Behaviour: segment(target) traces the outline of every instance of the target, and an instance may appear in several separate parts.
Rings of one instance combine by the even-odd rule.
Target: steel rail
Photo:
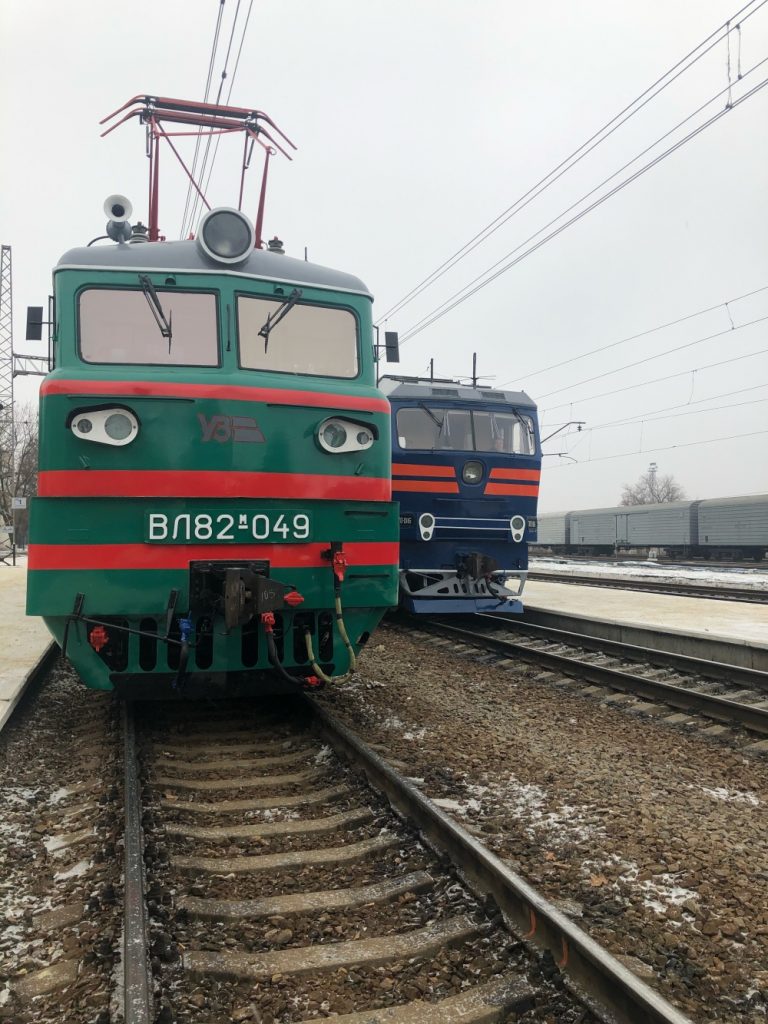
[[[654,582],[631,579],[602,578],[570,575],[544,571],[529,571],[528,579],[539,582],[552,582],[566,584],[628,590],[658,594],[704,598],[716,600],[732,600],[742,602],[761,604],[768,602],[768,590],[762,590],[745,588],[705,586],[693,583]]]
[[[448,856],[472,890],[481,897],[492,896],[511,928],[525,943],[551,953],[571,988],[604,1020],[619,1024],[691,1024],[690,1020],[626,968],[516,873],[440,809],[414,785],[403,778],[366,744],[312,697],[306,696],[306,700],[320,722],[320,728],[332,747],[345,758],[362,767],[372,786],[386,795],[393,808],[416,828],[428,844],[442,854]]]
[[[135,743],[135,729],[132,705],[126,701],[123,706],[124,757],[125,765],[124,791],[125,814],[124,858],[124,1024],[152,1024],[152,988],[149,961],[147,916],[145,898],[145,867],[143,857],[143,837],[141,821],[141,803]]]
[[[498,625],[542,639],[579,647],[625,659],[670,668],[676,671],[698,674],[714,680],[729,682],[738,682],[768,692],[768,673],[760,670],[711,660],[609,639],[517,620],[510,622],[509,616],[496,615],[492,613],[478,613],[475,618],[491,621]]]
[[[762,734],[768,734],[768,708],[761,708],[664,682],[650,679],[624,671],[581,661],[576,658],[530,647],[514,641],[501,639],[451,625],[420,622],[418,628],[454,636],[467,642],[509,656],[513,654],[521,660],[535,663],[568,674],[575,674],[594,684],[633,693],[669,704],[683,710],[697,710],[719,720],[733,721]]]

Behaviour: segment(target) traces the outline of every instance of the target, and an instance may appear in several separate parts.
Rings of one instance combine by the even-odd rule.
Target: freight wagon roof
[[[340,271],[271,251],[255,249],[243,262],[233,265],[220,263],[204,254],[194,240],[180,241],[125,243],[74,248],[65,253],[58,262],[57,269],[89,268],[116,271],[122,270],[202,273],[256,278],[296,285],[314,286],[363,295],[372,298],[365,284],[357,277]]]
[[[379,387],[390,400],[412,400],[427,399],[443,403],[452,401],[469,402],[486,405],[492,402],[508,404],[536,410],[536,403],[524,392],[497,390],[486,387],[475,387],[457,382],[390,376],[383,376],[379,383]]]
[[[722,507],[766,506],[768,509],[768,494],[752,495],[702,500],[700,506],[706,506],[706,510]]]
[[[677,501],[679,502],[655,503],[643,504],[639,505],[607,507],[591,509],[574,510],[569,514],[580,516],[586,515],[611,513],[618,514],[629,514],[641,512],[643,513],[681,509],[686,509],[699,503],[694,501]]]

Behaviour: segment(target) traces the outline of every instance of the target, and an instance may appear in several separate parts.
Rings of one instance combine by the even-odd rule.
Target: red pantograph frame
[[[288,148],[295,150],[296,146],[264,112],[236,107],[196,102],[139,94],[99,122],[103,125],[120,115],[124,115],[102,133],[102,138],[133,117],[138,117],[146,127],[146,154],[149,160],[149,191],[148,234],[150,242],[159,240],[159,202],[160,188],[159,173],[160,140],[166,141],[207,209],[211,208],[203,192],[172,141],[175,137],[227,135],[243,132],[244,144],[237,209],[242,209],[245,173],[249,167],[254,144],[258,143],[264,150],[265,156],[258,210],[255,224],[256,248],[264,248],[262,233],[269,161],[278,151],[288,158],[293,159],[286,148],[275,138],[276,134]],[[162,122],[196,126],[197,131],[166,131]]]

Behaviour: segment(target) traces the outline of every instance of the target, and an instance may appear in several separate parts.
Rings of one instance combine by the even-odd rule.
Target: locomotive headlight
[[[118,442],[126,440],[136,428],[135,421],[123,412],[109,414],[104,423],[104,429],[109,438]]]
[[[134,413],[126,408],[113,408],[90,409],[73,415],[69,424],[72,433],[80,439],[113,446],[124,446],[131,443],[138,434],[139,422]]]
[[[425,541],[431,540],[435,527],[436,519],[431,513],[424,513],[419,516],[418,522],[421,539]]]
[[[323,421],[318,429],[317,438],[319,444],[325,451],[333,453],[363,451],[371,447],[375,439],[375,428],[336,417]]]
[[[483,468],[481,463],[476,461],[470,461],[465,463],[462,472],[462,478],[465,483],[470,484],[476,484],[481,481],[483,474]]]
[[[510,522],[510,526],[512,537],[515,542],[519,542],[523,539],[526,522],[523,516],[519,515],[511,516]]]
[[[343,425],[336,421],[331,421],[322,428],[320,435],[320,439],[323,446],[330,450],[335,450],[341,448],[347,440],[347,432]]]
[[[231,208],[218,208],[207,212],[200,223],[197,239],[198,244],[205,254],[220,262],[230,264],[240,262],[248,256],[255,246],[255,230],[248,218],[238,210]]]

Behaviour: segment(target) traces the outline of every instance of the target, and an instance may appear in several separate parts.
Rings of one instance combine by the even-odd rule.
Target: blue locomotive
[[[473,613],[481,610],[515,614],[522,612],[521,597],[528,569],[528,543],[536,541],[537,509],[541,464],[536,404],[526,394],[428,378],[384,376],[379,385],[392,407],[392,497],[400,502],[400,603],[407,611],[419,614]]]

